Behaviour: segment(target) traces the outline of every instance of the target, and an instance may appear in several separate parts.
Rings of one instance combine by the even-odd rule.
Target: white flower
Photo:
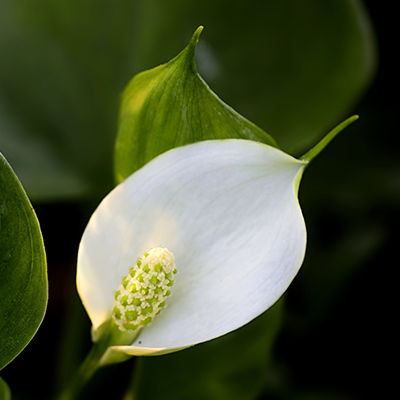
[[[298,160],[273,147],[246,140],[222,140],[201,142],[168,151],[147,164],[114,189],[103,201],[93,215],[84,233],[79,251],[77,283],[79,293],[92,322],[94,331],[111,318],[115,291],[138,257],[150,249],[162,245],[174,253],[178,274],[165,310],[155,318],[151,325],[144,327],[131,345],[114,347],[115,351],[131,355],[153,355],[173,352],[217,337],[239,328],[265,311],[278,300],[298,272],[304,258],[306,243],[306,229],[297,197],[298,185],[307,162]]]

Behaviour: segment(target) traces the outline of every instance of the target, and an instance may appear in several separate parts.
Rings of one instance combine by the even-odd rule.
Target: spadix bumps
[[[174,276],[177,272],[175,264],[174,255],[167,249],[159,247],[151,250],[136,261],[136,265],[129,270],[129,274],[123,278],[120,286],[116,292],[113,309],[113,317],[115,322],[121,331],[127,331],[130,333],[150,323],[157,314],[166,306],[165,299],[172,294],[170,290],[174,283]]]

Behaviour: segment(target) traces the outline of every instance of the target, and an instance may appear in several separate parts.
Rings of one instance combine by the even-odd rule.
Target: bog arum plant
[[[175,352],[218,337],[240,328],[271,307],[282,295],[297,273],[303,261],[306,245],[306,229],[297,197],[300,181],[305,168],[336,134],[358,117],[352,117],[342,123],[299,160],[278,149],[273,138],[221,101],[198,75],[194,61],[194,52],[202,27],[198,27],[186,49],[168,63],[136,75],[125,89],[121,106],[118,137],[116,143],[116,177],[120,183],[101,203],[91,218],[81,241],[78,257],[77,284],[79,294],[91,320],[94,345],[71,384],[60,399],[75,399],[95,371],[103,365],[120,362],[132,356],[157,355]]]
[[[234,139],[201,142],[173,149],[155,158],[116,187],[103,201],[92,216],[83,236],[79,249],[77,281],[79,294],[93,324],[93,338],[100,349],[98,359],[100,365],[120,361],[128,356],[155,355],[170,353],[216,338],[243,326],[272,306],[282,295],[297,273],[303,261],[306,245],[306,230],[297,196],[300,181],[305,168],[336,134],[358,117],[354,116],[342,123],[300,159],[296,159],[276,148],[253,141]],[[178,279],[174,282],[175,262],[179,271]],[[146,250],[141,260],[134,261]],[[165,305],[169,306],[160,314]]]

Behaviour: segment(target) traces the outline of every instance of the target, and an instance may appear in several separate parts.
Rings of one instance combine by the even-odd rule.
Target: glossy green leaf
[[[135,76],[124,91],[120,112],[120,119],[115,158],[117,181],[121,182],[139,168],[158,155],[173,148],[203,140],[237,138],[256,140],[276,147],[275,141],[261,129],[237,113],[230,107],[222,102],[209,88],[197,72],[194,60],[195,48],[200,34],[203,28],[199,27],[187,47],[176,57],[168,63]]]
[[[47,278],[46,257],[40,227],[34,211],[24,190],[17,177],[8,163],[0,152],[0,294],[0,369],[14,359],[24,348],[35,334],[44,316],[47,303]]]
[[[283,300],[279,300],[273,307],[246,326],[225,336],[184,351],[161,357],[152,357],[140,358],[137,373],[138,377],[128,399],[133,398],[139,400],[151,399],[178,400],[188,399],[197,400],[207,399],[212,400],[226,399],[235,400],[250,400],[258,397],[263,388],[266,373],[272,354],[272,350],[281,322],[283,307]],[[155,375],[157,379],[157,385],[153,384]]]
[[[0,400],[11,400],[11,393],[9,388],[6,382],[0,377]]]

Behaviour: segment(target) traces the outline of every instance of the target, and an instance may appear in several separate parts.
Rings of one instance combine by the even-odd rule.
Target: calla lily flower
[[[111,319],[115,292],[137,258],[150,249],[161,245],[174,253],[178,273],[165,309],[127,345],[112,346],[114,352],[129,355],[158,355],[177,351],[215,338],[237,329],[251,321],[269,308],[280,298],[296,275],[303,261],[306,245],[306,229],[297,196],[301,176],[308,163],[334,135],[328,137],[299,160],[273,147],[256,142],[238,139],[205,141],[170,150],[154,159],[117,186],[102,202],[92,216],[81,241],[78,258],[77,284],[79,293],[92,323],[95,341],[104,324]],[[344,128],[343,123],[334,134]]]
[[[82,238],[78,261],[78,289],[95,330],[110,318],[115,292],[128,269],[141,254],[151,248],[161,245],[173,252],[179,273],[166,309],[142,330],[131,346],[122,346],[119,351],[132,355],[146,355],[173,352],[223,335],[244,325],[272,306],[281,296],[295,276],[303,261],[306,244],[306,229],[297,198],[297,187],[306,162],[297,160],[273,147],[245,140],[226,140],[222,141],[207,141],[171,150],[156,158],[116,187],[103,201],[93,215]]]

